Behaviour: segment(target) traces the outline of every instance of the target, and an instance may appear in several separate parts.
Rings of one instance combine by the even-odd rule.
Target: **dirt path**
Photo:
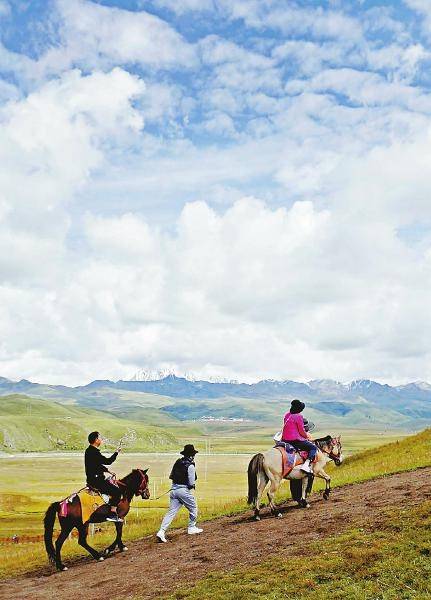
[[[251,521],[251,512],[203,523],[204,533],[198,536],[185,536],[183,529],[170,534],[171,544],[157,544],[154,537],[130,543],[128,552],[116,555],[102,563],[96,563],[90,558],[81,560],[66,572],[10,580],[0,585],[0,599],[71,600],[129,599],[137,596],[148,599],[158,598],[182,585],[190,584],[214,570],[228,570],[239,566],[259,563],[272,553],[288,547],[290,555],[303,553],[310,542],[335,534],[359,524],[365,527],[377,527],[385,509],[412,506],[431,497],[431,467],[333,490],[330,501],[326,502],[319,495],[312,498],[310,510],[295,510],[291,501],[282,509],[283,519],[268,517],[259,522]]]

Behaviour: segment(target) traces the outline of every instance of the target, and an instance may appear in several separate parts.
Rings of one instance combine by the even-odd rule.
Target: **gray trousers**
[[[191,491],[184,487],[185,488],[178,488],[171,491],[170,496],[170,506],[162,521],[160,529],[165,532],[182,506],[184,506],[189,512],[189,522],[188,526],[191,527],[195,526],[197,518],[198,512],[196,501]]]

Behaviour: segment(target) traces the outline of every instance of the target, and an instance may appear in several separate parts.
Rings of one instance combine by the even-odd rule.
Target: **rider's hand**
[[[307,432],[307,439],[310,441],[312,441],[313,438],[312,438],[311,434]]]

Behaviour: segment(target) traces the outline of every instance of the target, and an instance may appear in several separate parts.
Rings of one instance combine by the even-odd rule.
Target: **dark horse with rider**
[[[106,467],[114,462],[122,448],[118,448],[110,457],[103,456],[98,448],[104,441],[98,432],[91,432],[88,437],[89,445],[85,453],[85,463],[87,482],[87,487],[67,498],[51,504],[46,512],[44,520],[45,531],[44,535],[45,547],[50,561],[54,563],[58,570],[68,570],[61,560],[61,549],[66,539],[75,527],[78,531],[78,543],[89,552],[91,556],[97,560],[102,560],[118,546],[120,551],[127,550],[122,540],[122,533],[124,517],[128,514],[133,497],[140,496],[145,500],[150,497],[147,469],[134,469],[122,479],[117,479]],[[87,542],[89,523],[100,523],[105,521],[111,521],[115,523],[117,535],[112,544],[101,553],[90,546]],[[62,529],[54,545],[52,539],[54,525],[57,516]]]

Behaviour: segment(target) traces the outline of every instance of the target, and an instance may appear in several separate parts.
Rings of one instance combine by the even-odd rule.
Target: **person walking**
[[[197,477],[194,458],[198,452],[192,444],[187,444],[181,452],[183,456],[177,460],[173,466],[170,476],[172,482],[172,486],[170,494],[170,506],[162,521],[160,528],[156,535],[158,541],[163,543],[167,542],[165,534],[172,521],[183,505],[189,512],[189,520],[187,533],[191,535],[203,533],[203,529],[196,527],[198,511],[196,501],[192,492],[195,488]]]

